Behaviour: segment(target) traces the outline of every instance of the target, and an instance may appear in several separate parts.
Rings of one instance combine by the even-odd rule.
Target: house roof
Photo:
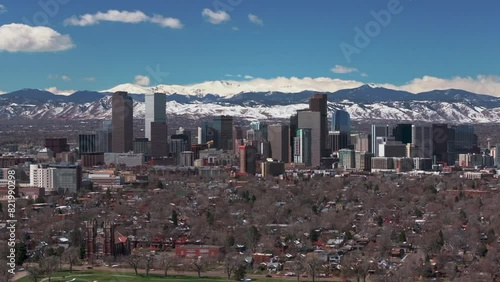
[[[124,236],[120,233],[116,231],[114,235],[115,235],[115,243],[125,243],[127,241],[127,237]]]

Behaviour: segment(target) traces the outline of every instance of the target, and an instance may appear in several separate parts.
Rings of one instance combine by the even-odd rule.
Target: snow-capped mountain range
[[[298,110],[308,108],[308,100],[313,93],[319,92],[328,94],[329,110],[343,109],[349,112],[353,120],[365,121],[384,120],[460,123],[498,123],[500,119],[500,98],[453,89],[447,90],[437,90],[415,94],[368,85],[339,90],[326,88],[325,84],[319,83],[317,89],[305,89],[300,85],[289,86],[285,85],[277,86],[271,90],[264,85],[250,89],[244,82],[238,83],[223,81],[214,81],[194,86],[162,85],[151,87],[144,87],[132,84],[124,84],[101,92],[91,91],[78,91],[69,96],[57,95],[47,91],[32,89],[25,89],[0,95],[0,118],[5,119],[23,118],[32,119],[111,119],[111,93],[115,91],[128,91],[134,100],[134,117],[143,119],[145,111],[144,95],[159,92],[167,94],[167,113],[193,119],[218,115],[230,115],[247,119],[271,119],[288,118]]]
[[[335,79],[321,77],[317,78],[291,78],[279,77],[271,80],[263,79],[253,79],[249,81],[220,80],[214,81],[208,81],[196,84],[188,85],[160,85],[148,87],[141,86],[129,83],[119,85],[100,92],[109,93],[113,93],[117,91],[125,91],[130,93],[145,94],[151,94],[156,92],[170,94],[182,94],[190,96],[203,97],[209,94],[214,94],[222,97],[229,98],[241,93],[256,92],[272,92],[295,93],[305,91],[330,92],[334,92],[342,89],[358,87],[364,85],[360,82]]]

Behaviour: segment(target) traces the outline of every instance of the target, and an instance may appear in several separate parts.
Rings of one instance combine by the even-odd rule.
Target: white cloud
[[[7,7],[6,9],[5,5],[0,4],[0,14],[5,13],[3,12],[7,12]]]
[[[263,20],[258,17],[258,16],[253,14],[249,14],[248,16],[248,20],[249,19],[251,23],[262,26],[263,24]]]
[[[135,75],[134,84],[136,84],[142,86],[146,86],[150,84],[150,78],[146,76],[141,75],[137,75],[136,77]]]
[[[479,75],[476,77],[454,77],[450,79],[446,79],[429,76],[414,79],[408,83],[400,86],[396,86],[392,84],[380,84],[380,86],[392,89],[407,91],[413,93],[427,92],[428,91],[436,90],[459,89],[480,94],[486,94],[494,96],[500,96],[500,76],[490,75]]]
[[[95,81],[97,79],[94,77],[84,77],[83,80],[91,82]]]
[[[48,78],[51,79],[60,79],[65,81],[69,81],[72,79],[69,76],[65,75],[53,74],[49,74]]]
[[[239,28],[236,26],[235,26],[231,28],[233,29],[231,30],[235,31],[239,31]]]
[[[67,50],[74,47],[74,45],[69,35],[63,35],[48,27],[36,26],[38,27],[33,27],[23,24],[12,23],[10,24],[0,26],[0,51],[17,52],[41,52],[60,51]]]
[[[331,68],[331,71],[338,74],[344,74],[356,72],[358,71],[358,69],[351,67],[344,66],[340,65],[335,65],[335,67]]]
[[[202,16],[209,22],[213,24],[219,24],[230,20],[230,16],[227,12],[220,10],[222,11],[213,11],[207,8],[205,8],[202,12]]]
[[[103,21],[114,22],[128,23],[133,24],[144,22],[150,22],[159,25],[163,27],[167,27],[175,29],[179,29],[183,27],[182,23],[179,19],[168,17],[166,18],[160,15],[155,14],[152,18],[141,11],[132,11],[134,12],[127,11],[109,10],[106,12],[98,12],[95,14],[87,14],[79,16],[73,16],[69,18],[64,21],[65,25],[80,26],[87,26],[94,25],[98,24]]]
[[[254,77],[250,75],[234,74],[235,75],[231,74],[226,74],[223,76],[228,77],[242,78],[247,79],[254,79]]]
[[[155,15],[149,20],[153,23],[154,23],[158,24],[163,27],[167,27],[175,29],[179,29],[183,28],[183,25],[179,19],[173,18],[170,17],[166,18],[160,15]]]
[[[363,77],[367,77],[368,75],[369,74],[363,73],[359,74]]]
[[[0,90],[0,95],[4,94],[8,93],[7,92]]]
[[[75,90],[61,90],[56,88],[58,87],[50,87],[46,89],[45,90],[57,95],[62,95],[67,96],[72,94],[76,92]]]
[[[151,93],[158,91],[171,94],[174,93],[181,93],[189,95],[200,95],[200,93],[216,93],[222,96],[231,96],[243,92],[262,92],[275,91],[287,93],[295,93],[307,90],[321,92],[333,92],[344,89],[350,89],[359,87],[367,83],[354,80],[345,80],[336,78],[324,77],[319,77],[315,78],[307,77],[300,78],[296,77],[279,77],[267,79],[261,78],[255,78],[247,80],[243,80],[236,75],[227,74],[226,77],[237,77],[233,80],[215,81],[207,81],[195,84],[183,85],[160,85],[152,87],[145,87],[135,86],[140,88],[138,92],[128,91],[131,93]],[[463,78],[459,77],[448,79],[437,78],[429,76],[412,80],[412,81],[402,85],[371,83],[373,87],[384,87],[390,89],[407,91],[414,94],[437,89],[441,90],[452,89],[461,89],[475,93],[482,94],[487,94],[500,97],[500,76],[492,76],[480,75],[475,78],[467,77]],[[118,86],[106,91],[111,92],[122,90],[128,90],[128,83],[124,89]]]

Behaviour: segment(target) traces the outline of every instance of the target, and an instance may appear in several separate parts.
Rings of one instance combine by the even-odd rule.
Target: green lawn
[[[168,276],[166,278],[161,275],[155,274],[151,274],[147,277],[140,273],[139,277],[131,273],[124,273],[89,270],[79,271],[75,270],[71,273],[68,271],[64,271],[56,273],[52,276],[51,281],[54,282],[68,281],[75,282],[116,282],[149,281],[162,281],[185,282],[196,281],[219,282],[227,282],[228,280],[223,278],[211,277],[198,278],[196,277],[176,275]],[[252,281],[265,282],[272,282],[291,281],[287,280],[268,278],[261,278],[259,279],[252,279]],[[22,282],[28,282],[32,281],[27,276],[17,281]],[[45,278],[37,280],[40,282],[46,282],[49,280]]]
[[[228,281],[220,278],[208,277],[199,279],[195,277],[183,276],[171,276],[165,277],[155,274],[151,274],[146,278],[142,273],[137,276],[132,273],[105,272],[103,271],[74,271],[70,274],[69,271],[64,271],[53,274],[51,281],[55,282],[67,281],[78,282],[117,282],[148,281],[174,281],[182,282],[199,281],[203,280],[209,282],[217,282]],[[32,281],[27,276],[17,281],[22,282],[28,282]],[[39,279],[39,281],[46,282],[49,280],[47,279]]]

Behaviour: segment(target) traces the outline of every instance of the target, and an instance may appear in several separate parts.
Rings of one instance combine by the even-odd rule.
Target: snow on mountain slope
[[[121,84],[107,90],[101,91],[102,92],[106,92],[113,93],[119,91],[124,91],[129,93],[142,94],[152,94],[153,92],[151,88],[149,87],[145,87],[137,85],[131,83],[127,83],[125,84]]]
[[[193,96],[202,97],[208,94],[212,94],[224,97],[231,97],[243,92],[268,92],[270,91],[288,93],[296,93],[304,91],[333,92],[343,89],[354,88],[364,85],[359,82],[321,77],[317,78],[297,78],[293,77],[289,78],[279,77],[272,79],[255,79],[248,81],[235,81],[227,80],[209,81],[197,84],[187,85],[160,85],[148,87],[144,87],[128,83],[116,86],[112,88],[100,92],[106,92],[125,91],[136,94],[150,94],[156,92],[170,94],[178,93]]]
[[[350,113],[353,120],[364,121],[383,120],[461,123],[497,123],[500,119],[500,107],[487,108],[473,105],[467,102],[460,103],[452,102],[410,101],[406,102],[396,101],[392,102],[356,103],[344,100],[340,102],[329,102],[329,109],[332,111],[336,109],[344,109]],[[181,103],[174,101],[169,101],[166,105],[168,115],[182,116],[186,118],[193,119],[218,115],[230,115],[248,120],[263,119],[287,119],[298,110],[308,108],[308,104],[302,103],[287,105],[256,105],[248,106],[226,103],[203,103],[199,102],[187,103]],[[0,118],[8,119],[20,117],[31,119],[111,119],[111,96],[106,96],[96,101],[87,103],[52,102],[35,105],[30,105],[14,103],[0,105]],[[134,118],[144,118],[145,112],[145,102],[134,101]]]

